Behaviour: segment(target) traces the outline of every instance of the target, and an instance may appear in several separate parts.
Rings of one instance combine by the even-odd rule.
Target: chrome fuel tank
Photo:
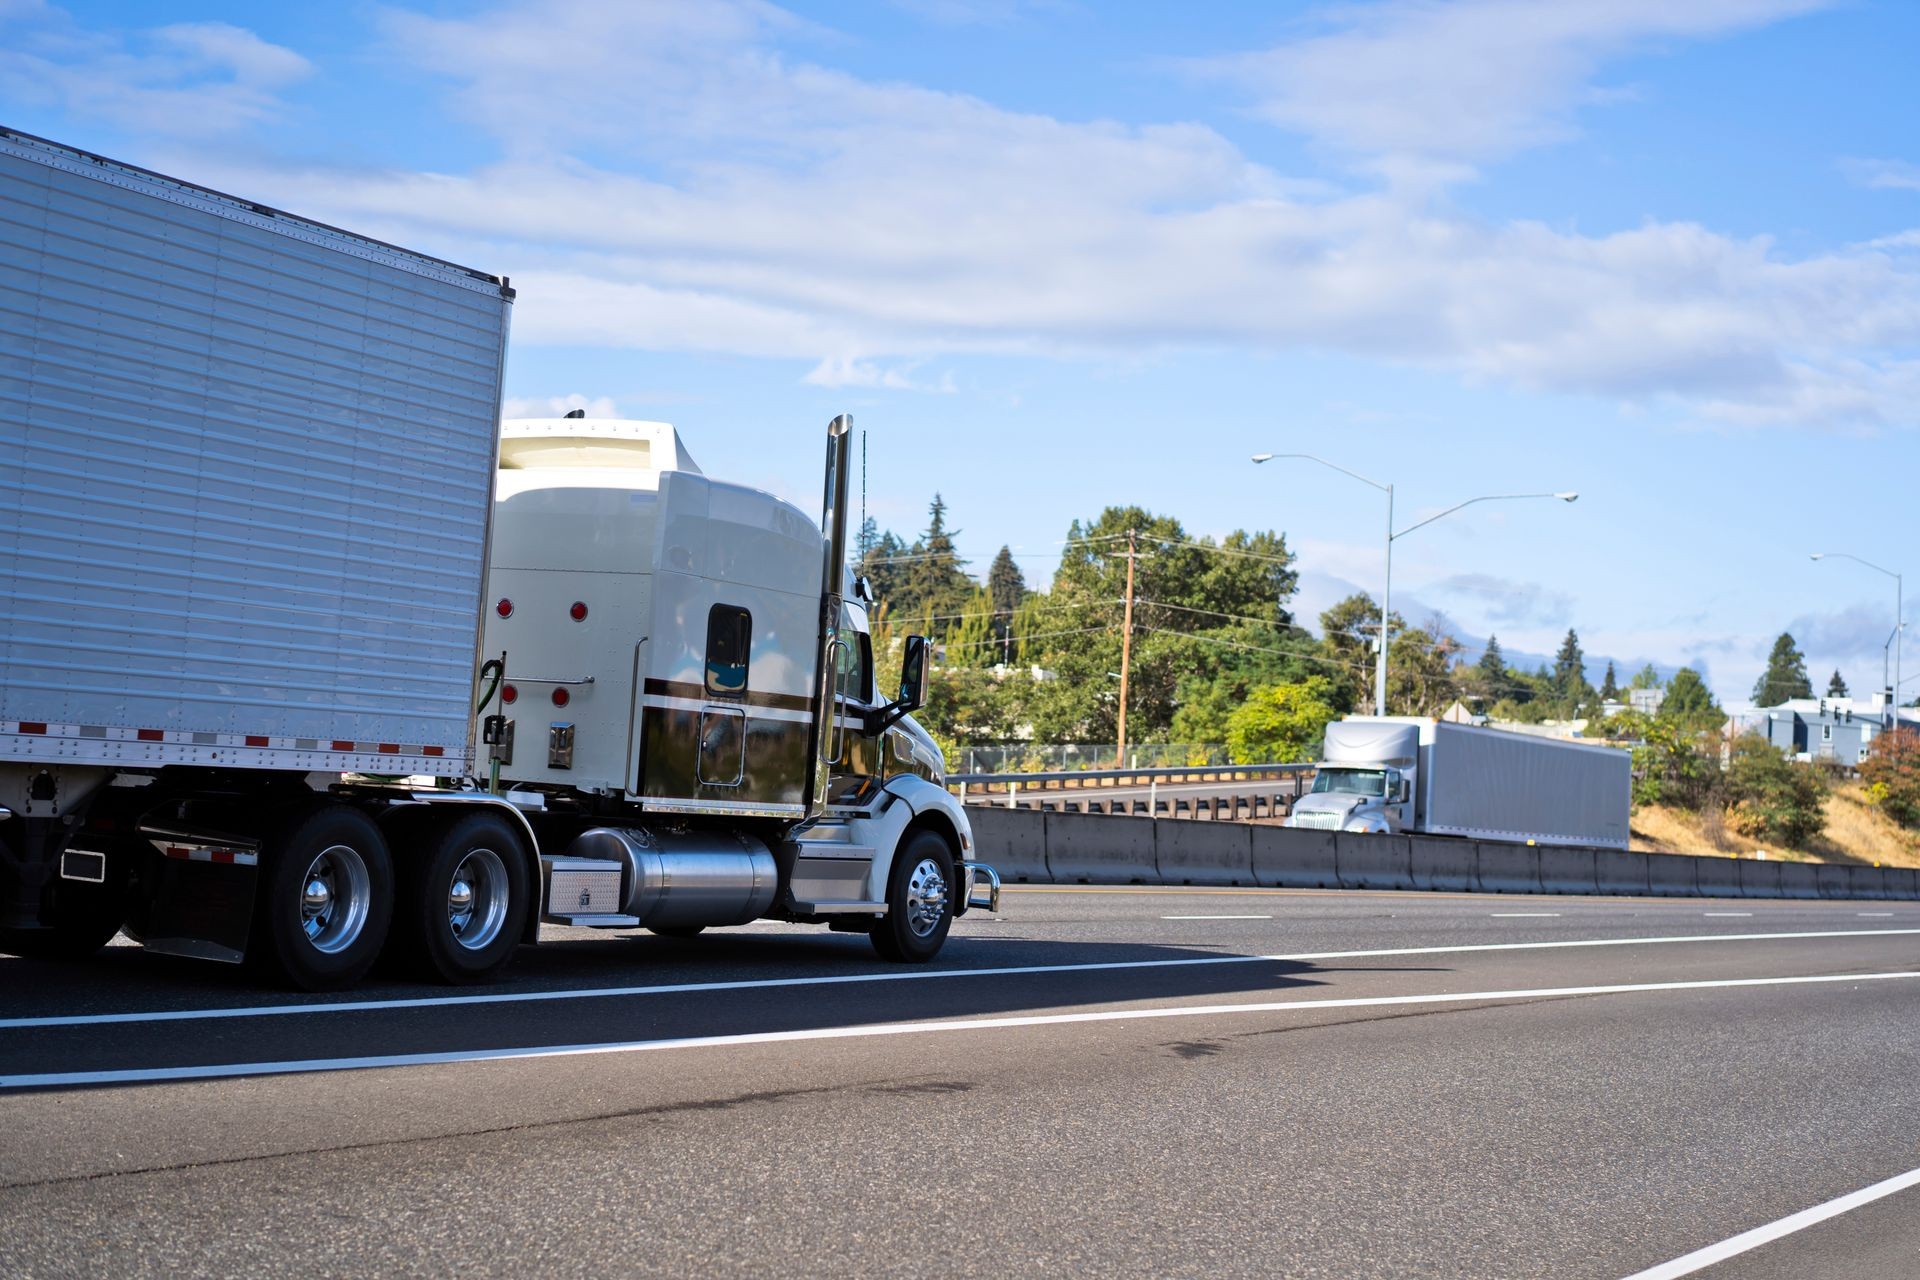
[[[771,852],[759,841],[742,833],[700,831],[665,833],[636,828],[599,827],[584,832],[568,847],[568,857],[618,862],[622,866],[623,908],[641,927],[739,925],[758,918],[772,905],[778,886],[778,870]]]

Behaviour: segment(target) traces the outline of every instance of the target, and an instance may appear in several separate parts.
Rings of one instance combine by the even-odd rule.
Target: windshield
[[[1334,793],[1355,794],[1373,797],[1383,797],[1385,793],[1385,772],[1381,770],[1342,768],[1324,768],[1318,771],[1311,789],[1313,793]]]

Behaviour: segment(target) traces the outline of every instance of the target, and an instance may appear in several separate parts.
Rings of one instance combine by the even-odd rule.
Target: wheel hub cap
[[[448,890],[447,901],[448,923],[455,943],[468,950],[482,950],[499,937],[505,922],[509,903],[509,882],[505,865],[499,854],[490,849],[478,848],[468,852],[455,869]]]
[[[907,889],[907,923],[916,936],[923,937],[931,935],[939,925],[944,914],[947,901],[947,884],[937,862],[932,859],[923,859],[914,869],[909,878]]]
[[[312,946],[323,953],[334,954],[349,948],[360,936],[367,920],[371,901],[371,880],[363,855],[348,845],[333,845],[316,855],[303,876],[300,902],[301,928]]]

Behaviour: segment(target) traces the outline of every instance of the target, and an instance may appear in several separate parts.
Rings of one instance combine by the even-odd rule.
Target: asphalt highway
[[[886,966],[859,937],[766,923],[685,941],[551,929],[500,984],[470,990],[381,981],[344,995],[294,996],[253,986],[242,972],[115,947],[84,966],[0,959],[0,1275],[701,1274],[1448,1276],[1910,1277],[1920,1273],[1920,1184],[1920,1108],[1920,904],[1622,899],[1249,890],[1011,889],[998,917],[972,913],[930,967]]]

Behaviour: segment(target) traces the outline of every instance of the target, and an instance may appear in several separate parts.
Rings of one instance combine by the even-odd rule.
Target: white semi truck
[[[1285,825],[1299,828],[1367,833],[1419,833],[1521,843],[1627,849],[1629,842],[1631,756],[1623,750],[1424,718],[1358,716],[1329,724],[1311,792],[1297,800]]]
[[[39,958],[87,955],[123,930],[151,950],[260,965],[300,989],[343,988],[391,949],[428,977],[469,982],[497,973],[544,922],[681,935],[766,917],[865,933],[889,959],[927,961],[970,905],[998,907],[998,876],[974,859],[968,818],[943,786],[941,753],[908,714],[921,704],[931,648],[907,636],[899,696],[879,696],[867,614],[845,571],[847,419],[830,424],[821,524],[774,496],[704,476],[666,424],[570,419],[498,422],[511,289],[500,279],[45,141],[0,129],[0,951]]]

